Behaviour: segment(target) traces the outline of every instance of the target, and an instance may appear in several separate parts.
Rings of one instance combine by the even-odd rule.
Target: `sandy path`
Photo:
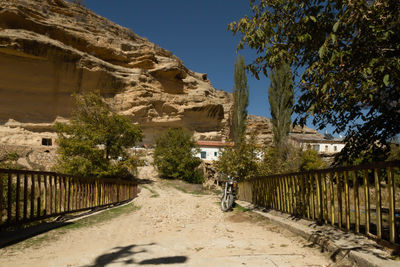
[[[332,263],[326,254],[322,254],[317,248],[311,248],[307,246],[308,242],[273,224],[269,223],[255,214],[248,212],[221,212],[218,203],[218,197],[213,195],[197,195],[184,193],[172,187],[168,187],[159,180],[152,184],[142,188],[138,198],[134,200],[134,204],[140,206],[139,210],[116,218],[111,221],[86,228],[81,228],[70,231],[46,242],[42,242],[39,247],[33,247],[22,249],[21,243],[17,249],[12,247],[0,250],[0,266],[116,266],[139,265],[194,266],[326,266]],[[154,190],[159,196],[155,197]]]

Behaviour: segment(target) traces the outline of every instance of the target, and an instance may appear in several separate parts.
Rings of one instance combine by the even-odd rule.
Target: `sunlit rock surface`
[[[154,134],[169,127],[182,127],[191,131],[195,136],[209,140],[223,140],[229,136],[229,117],[232,104],[231,94],[214,89],[205,74],[196,73],[186,68],[181,60],[168,51],[135,34],[130,30],[115,24],[83,7],[61,0],[0,0],[0,124],[4,124],[11,119],[21,123],[29,123],[31,128],[38,124],[37,130],[44,125],[54,122],[57,117],[68,118],[73,108],[72,94],[94,90],[99,90],[117,113],[127,115],[132,121],[141,125],[146,135],[145,143],[151,143]]]

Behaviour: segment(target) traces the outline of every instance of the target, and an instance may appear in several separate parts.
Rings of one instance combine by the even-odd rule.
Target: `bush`
[[[286,143],[280,146],[280,148],[274,147],[268,147],[263,150],[263,158],[259,164],[259,175],[265,176],[266,175],[271,175],[275,174],[295,172],[299,171],[301,159],[301,151],[297,148],[289,144]]]
[[[198,170],[201,160],[194,155],[198,152],[197,147],[190,134],[180,129],[169,129],[156,138],[156,144],[154,152],[154,164],[158,170],[162,178],[173,179],[181,179],[190,183],[202,183],[204,179],[202,173]]]
[[[323,162],[318,154],[315,150],[307,150],[301,152],[301,156],[300,171],[308,171],[320,169],[325,168],[326,166]]]
[[[243,140],[238,147],[228,147],[223,150],[219,158],[215,163],[218,171],[225,174],[237,177],[246,179],[250,177],[254,176],[258,174],[258,161],[257,155],[259,151],[254,142],[250,141]],[[255,140],[254,138],[250,138],[250,140]]]

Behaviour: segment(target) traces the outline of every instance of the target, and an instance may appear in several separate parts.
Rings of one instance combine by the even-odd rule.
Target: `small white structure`
[[[310,150],[312,149],[318,152],[318,154],[326,155],[330,155],[338,153],[344,148],[345,144],[342,139],[335,138],[330,135],[326,135],[322,137],[315,136],[299,135],[291,135],[291,138],[294,139],[303,150]]]
[[[318,144],[314,143],[303,144],[303,147],[306,146],[305,148],[308,149],[313,149],[319,153],[320,154],[334,154],[339,152],[344,148],[345,144],[337,142],[333,142],[329,143],[327,142],[323,142]]]
[[[197,144],[200,149],[200,152],[196,154],[196,156],[203,160],[205,160],[214,161],[218,159],[222,150],[226,147],[233,146],[233,143],[224,142],[216,141],[197,141]]]

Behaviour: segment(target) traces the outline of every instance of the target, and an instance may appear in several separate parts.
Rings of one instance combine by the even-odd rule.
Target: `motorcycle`
[[[221,210],[225,212],[229,210],[233,207],[235,199],[236,199],[237,191],[237,182],[235,178],[231,176],[228,176],[228,178],[225,182],[224,190],[223,194],[221,198]]]

